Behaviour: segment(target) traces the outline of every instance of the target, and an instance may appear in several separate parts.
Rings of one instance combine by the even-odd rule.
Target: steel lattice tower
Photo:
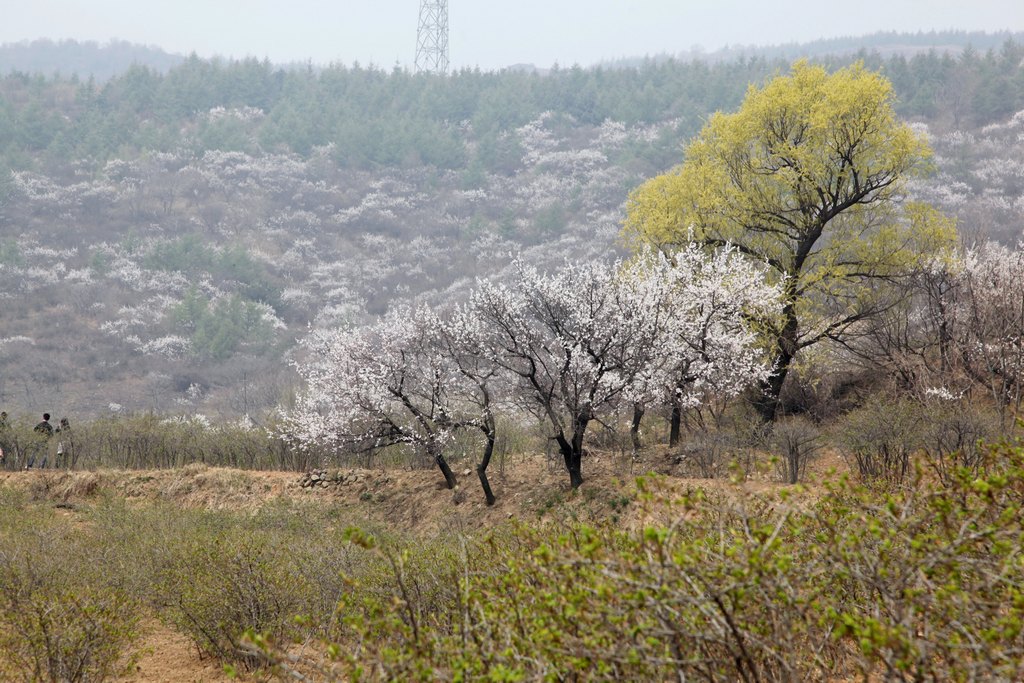
[[[416,54],[414,63],[416,71],[447,74],[449,66],[448,33],[448,5],[447,0],[434,1],[428,0],[421,0],[420,4]]]

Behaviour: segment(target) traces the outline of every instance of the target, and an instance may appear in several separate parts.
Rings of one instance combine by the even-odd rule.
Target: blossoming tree
[[[442,315],[428,309],[395,309],[375,324],[358,330],[314,334],[307,342],[312,357],[299,368],[309,387],[287,422],[290,434],[301,443],[324,442],[372,448],[404,443],[422,447],[439,466],[450,488],[456,482],[443,452],[458,430],[475,430],[483,436],[483,455],[476,469],[489,505],[495,500],[485,473],[495,445],[495,407],[506,404],[532,413],[548,425],[562,455],[573,489],[582,485],[582,458],[588,425],[610,417],[622,405],[671,401],[676,406],[692,405],[711,391],[732,395],[766,376],[769,369],[748,322],[777,308],[779,289],[765,284],[762,271],[729,248],[710,254],[694,243],[670,257],[652,252],[629,264],[596,262],[569,264],[551,275],[517,260],[511,283],[479,281],[467,304]]]
[[[398,308],[373,325],[352,330],[313,333],[304,343],[312,357],[298,367],[308,386],[286,418],[287,434],[301,444],[324,443],[350,447],[375,448],[399,444],[408,444],[423,448],[433,459],[441,471],[449,488],[455,488],[456,480],[444,456],[444,447],[462,425],[450,413],[448,388],[452,378],[452,368],[437,352],[429,337],[432,322],[429,316]]]
[[[763,345],[758,343],[756,328],[762,321],[775,319],[781,308],[781,287],[767,283],[765,266],[747,258],[731,245],[709,252],[696,242],[688,242],[672,253],[644,251],[624,274],[624,287],[647,290],[642,296],[650,324],[654,326],[647,365],[627,391],[634,404],[632,431],[634,447],[639,447],[638,429],[645,405],[667,405],[671,408],[670,446],[678,442],[682,411],[707,402],[711,397],[732,398],[752,384],[766,381],[773,368]]]

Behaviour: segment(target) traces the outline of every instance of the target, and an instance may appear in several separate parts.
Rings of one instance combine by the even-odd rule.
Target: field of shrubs
[[[597,440],[588,467],[615,473],[571,491],[555,471],[535,482],[529,509],[513,503],[500,473],[495,478],[500,521],[465,525],[455,513],[459,502],[482,495],[471,488],[421,512],[442,518],[429,530],[413,530],[362,514],[348,498],[301,494],[301,460],[272,460],[287,450],[256,429],[195,427],[140,417],[77,427],[78,471],[8,472],[0,491],[0,666],[4,680],[98,681],[114,679],[137,661],[141,636],[153,621],[187,637],[196,650],[245,680],[559,680],[1017,680],[1024,674],[1022,523],[1024,448],[1009,442],[978,446],[985,411],[960,408],[939,412],[879,398],[834,427],[819,430],[808,421],[781,421],[770,440],[755,441],[739,419],[675,449],[647,448],[637,457],[608,434]],[[205,471],[208,465],[292,468],[296,487],[252,505],[186,504],[170,495],[132,498],[106,484],[105,473],[136,467],[142,480],[163,468],[172,473]],[[429,463],[394,459],[367,463],[318,453],[316,462],[349,467],[368,464],[408,478],[444,485]],[[535,460],[544,461],[543,441],[524,429],[513,447],[538,450]],[[808,462],[815,472],[807,484],[788,485],[791,465],[806,479]],[[814,460],[824,452],[836,463],[826,475]],[[665,472],[630,478],[629,470]]]

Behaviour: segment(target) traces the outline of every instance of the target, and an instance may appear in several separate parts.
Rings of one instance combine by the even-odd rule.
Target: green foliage
[[[535,212],[534,219],[534,229],[541,239],[552,240],[564,233],[568,225],[568,219],[566,209],[561,203],[552,203],[540,208]]]
[[[202,650],[224,661],[240,661],[253,669],[258,662],[240,647],[240,637],[247,628],[279,640],[288,639],[295,633],[294,617],[306,612],[315,595],[315,588],[298,571],[289,544],[280,544],[273,534],[251,529],[230,528],[226,534],[187,537],[163,577],[163,592],[172,601],[166,613],[172,624],[191,637]]]
[[[148,268],[169,271],[178,271],[191,274],[212,270],[217,262],[216,254],[198,234],[189,234],[172,240],[159,242],[149,251],[143,261],[144,265]]]
[[[124,591],[104,565],[102,552],[93,545],[91,536],[66,528],[50,515],[8,499],[0,508],[0,672],[5,680],[72,682],[105,680],[131,666],[132,658],[125,658],[125,651],[138,635],[139,605],[132,595]]]
[[[637,523],[621,528],[572,522],[534,527],[510,524],[471,536],[448,534],[413,541],[350,526],[344,510],[279,503],[248,513],[187,510],[166,503],[142,507],[100,498],[77,525],[0,488],[0,662],[9,663],[5,676],[27,680],[93,680],[109,676],[135,631],[142,606],[190,636],[200,648],[226,662],[251,668],[270,661],[283,676],[293,667],[326,680],[661,680],[680,677],[708,680],[1016,680],[1024,652],[1024,566],[1020,561],[1024,531],[1024,448],[991,446],[977,468],[959,467],[945,480],[915,477],[897,488],[858,487],[841,478],[815,498],[792,492],[763,498],[737,492],[672,491],[658,476],[638,480],[634,496],[613,499],[612,508],[634,512]],[[291,649],[292,639],[321,638],[322,648]],[[73,662],[86,662],[89,673],[77,678],[68,671]]]
[[[937,399],[923,402],[912,397],[881,393],[871,397],[860,407],[844,416],[839,427],[839,442],[850,466],[864,481],[879,481],[900,486],[913,472],[914,454],[922,454],[921,463],[944,483],[951,484],[965,471],[976,477],[984,468],[991,449],[982,446],[982,441],[993,440],[999,432],[997,416],[984,408],[963,400]]]
[[[254,669],[258,662],[244,644],[243,637],[248,631],[282,643],[325,630],[333,621],[338,600],[348,585],[342,575],[358,571],[335,511],[313,507],[296,507],[286,502],[272,503],[252,513],[186,510],[168,503],[132,509],[115,502],[101,507],[91,516],[102,540],[122,557],[135,558],[114,569],[121,581],[145,599],[150,609],[161,619],[189,637],[199,649],[223,661]]]
[[[71,519],[0,487],[0,676],[6,681],[104,681],[132,667],[136,657],[126,651],[138,634],[140,618],[153,615],[193,639],[198,648],[226,662],[251,667],[258,663],[239,640],[247,630],[280,640],[326,632],[334,617],[337,600],[348,585],[342,576],[360,572],[335,510],[273,502],[257,511],[240,513],[183,509],[176,504],[127,505],[120,495],[75,504]]]
[[[989,469],[976,475],[965,468],[945,486],[920,481],[888,493],[839,481],[818,501],[724,497],[671,493],[656,479],[637,482],[645,526],[632,531],[575,524],[563,529],[512,526],[493,530],[482,538],[437,540],[401,548],[365,544],[374,561],[362,566],[343,602],[342,620],[323,649],[325,679],[451,680],[661,680],[672,679],[785,681],[842,678],[872,680],[962,680],[1018,678],[1024,649],[1024,600],[1021,596],[1024,480],[1024,449],[1004,446],[990,449]],[[273,642],[258,641],[266,657],[287,669],[294,663],[280,657]]]
[[[13,189],[13,175],[10,167],[6,160],[0,157],[0,207],[3,207],[7,202]],[[0,130],[2,130],[2,121],[0,121]]]
[[[112,257],[109,252],[102,250],[94,250],[89,259],[89,267],[97,276],[102,277],[106,276],[110,269],[112,261]]]
[[[730,244],[766,267],[783,289],[783,310],[777,320],[763,321],[764,337],[773,350],[776,372],[764,389],[759,408],[764,418],[772,419],[786,374],[797,352],[824,340],[843,340],[853,326],[887,309],[898,294],[885,284],[911,274],[952,248],[955,235],[954,223],[927,205],[905,201],[907,180],[928,170],[930,152],[926,140],[896,118],[893,89],[887,80],[857,64],[831,73],[802,61],[794,64],[790,75],[776,77],[761,88],[752,87],[735,114],[715,114],[687,149],[685,162],[675,170],[647,181],[630,195],[625,231],[639,242],[670,250],[693,241],[713,247]]]
[[[985,444],[995,442],[1001,432],[999,415],[976,402],[964,400],[935,400],[924,407],[924,424],[921,433],[920,446],[927,464],[935,475],[943,482],[950,483],[965,470],[975,477],[986,469],[991,450]]]
[[[279,69],[265,60],[203,60],[193,55],[162,73],[143,66],[132,67],[101,85],[65,77],[10,74],[0,82],[0,150],[19,166],[43,152],[54,165],[70,157],[102,159],[194,145],[200,149],[257,151],[256,140],[265,151],[309,154],[314,147],[335,142],[337,163],[350,167],[425,164],[447,169],[463,168],[473,155],[491,172],[507,173],[519,157],[499,148],[511,139],[502,136],[549,110],[589,126],[610,119],[629,124],[681,120],[673,139],[623,154],[658,170],[666,167],[679,143],[694,134],[706,112],[732,109],[740,102],[746,87],[786,68],[784,60],[755,57],[710,64],[698,61],[650,60],[616,68],[555,68],[543,76],[509,70],[498,73],[464,69],[445,77],[336,64],[322,69]],[[956,124],[983,125],[1024,108],[1024,79],[1019,78],[1023,48],[1012,41],[984,55],[968,49],[960,60],[939,52],[885,59],[875,54],[859,54],[872,68],[884,71],[897,87],[899,115],[947,119]],[[215,109],[259,108],[265,115],[249,121],[231,115],[207,121],[207,112]],[[842,65],[851,58],[823,58],[821,62]],[[466,140],[480,142],[475,155],[467,152]]]
[[[22,254],[17,242],[14,238],[7,237],[0,240],[0,265],[16,267],[22,264]]]
[[[202,124],[197,134],[198,151],[215,150],[251,153],[257,151],[246,124],[235,117],[224,117],[211,121],[207,121]]]
[[[172,307],[169,315],[177,327],[189,334],[192,353],[200,359],[219,361],[227,358],[243,348],[256,353],[262,353],[268,349],[273,338],[273,328],[263,319],[263,313],[256,303],[245,300],[237,294],[219,299],[213,302],[193,288],[186,295],[183,301]]]
[[[851,467],[865,481],[880,481],[895,485],[901,485],[911,473],[911,455],[920,448],[925,415],[919,403],[908,396],[892,397],[880,395],[871,398],[861,407],[845,416],[841,430],[841,441]]]
[[[174,239],[159,242],[149,250],[143,261],[145,268],[184,273],[193,276],[209,275],[219,281],[226,281],[239,284],[242,293],[246,298],[276,307],[280,305],[280,291],[266,265],[255,260],[243,245],[231,245],[221,249],[211,249],[209,244],[199,235],[193,233]],[[193,298],[198,295],[194,290],[188,293]]]

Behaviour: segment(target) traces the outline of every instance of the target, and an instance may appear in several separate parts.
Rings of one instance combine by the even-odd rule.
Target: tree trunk
[[[582,433],[577,439],[577,435],[574,431],[573,439],[571,443],[561,433],[555,437],[563,457],[570,479],[570,484],[572,489],[577,489],[582,485],[583,481],[581,470],[582,445]],[[580,446],[576,447],[578,441]]]
[[[778,341],[778,349],[775,357],[774,370],[770,376],[760,384],[760,395],[754,402],[755,408],[763,423],[773,423],[777,415],[781,391],[787,377],[789,368],[797,350],[797,338],[798,322],[795,311],[795,304],[788,304],[783,311],[783,315],[786,321]]]
[[[642,419],[645,413],[645,409],[643,405],[639,403],[635,403],[633,407],[633,414],[630,432],[632,446],[634,453],[638,452],[642,446],[640,439],[639,432]]]
[[[682,412],[679,398],[678,396],[673,400],[670,418],[670,425],[669,444],[670,448],[676,447],[680,441],[681,429],[681,422]]]
[[[493,426],[483,428],[486,439],[486,444],[483,457],[476,469],[479,478],[484,492],[487,506],[492,506],[496,499],[490,487],[486,472],[488,465],[493,453],[495,442],[495,431]]]
[[[445,479],[446,485],[448,489],[454,489],[457,484],[457,481],[441,451],[435,444],[430,447],[435,462],[440,469]]]
[[[779,365],[769,378],[760,384],[760,394],[753,405],[763,423],[774,423],[778,409],[780,395],[789,367],[790,358],[785,358],[785,365]],[[778,354],[777,359],[783,356],[785,354]]]

